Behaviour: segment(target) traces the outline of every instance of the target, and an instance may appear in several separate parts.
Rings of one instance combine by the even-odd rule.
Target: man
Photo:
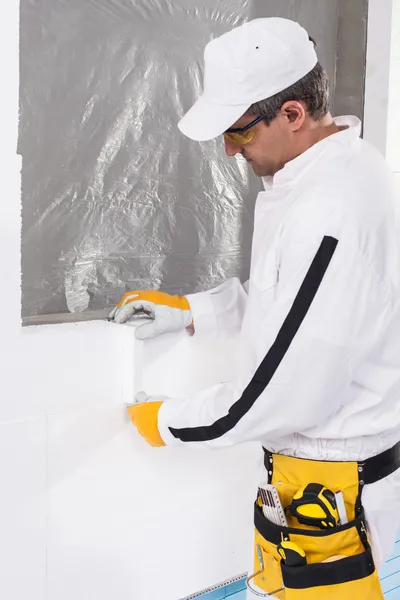
[[[333,118],[328,110],[328,84],[309,35],[297,23],[279,18],[253,20],[208,43],[205,52],[204,93],[179,123],[182,133],[195,140],[208,140],[223,134],[228,157],[240,153],[263,180],[265,190],[257,198],[251,266],[248,294],[236,278],[212,290],[181,298],[155,292],[127,293],[109,317],[122,323],[139,310],[147,310],[155,320],[136,330],[141,339],[191,326],[196,333],[240,331],[240,367],[235,378],[187,398],[159,402],[155,398],[131,408],[131,416],[140,433],[153,445],[184,445],[217,448],[252,440],[260,441],[265,449],[265,476],[277,488],[291,529],[273,527],[265,517],[261,495],[255,504],[256,548],[252,589],[265,594],[296,591],[296,598],[383,598],[368,544],[371,540],[375,562],[378,566],[391,550],[399,523],[400,503],[400,365],[400,231],[389,171],[380,155],[360,138],[361,121],[354,117]],[[321,494],[313,497],[320,510],[329,510],[333,520],[331,532],[324,517],[317,526],[301,525],[293,504],[294,495],[302,500],[308,484],[321,485]],[[306,571],[294,570],[280,544],[288,541],[305,553]],[[340,515],[324,488],[344,496],[345,514]],[[369,537],[365,532],[364,509]],[[310,569],[318,562],[319,572]]]

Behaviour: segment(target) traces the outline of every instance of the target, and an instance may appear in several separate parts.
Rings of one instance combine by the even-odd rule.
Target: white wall
[[[90,409],[97,412],[122,399],[120,369],[117,360],[119,348],[116,336],[111,336],[97,324],[88,324],[83,328],[72,326],[56,328],[36,328],[21,332],[18,321],[9,319],[3,326],[1,341],[2,357],[0,415],[0,468],[2,487],[0,498],[0,516],[1,522],[0,555],[3,566],[0,572],[0,595],[12,599],[33,598],[44,599],[46,570],[49,558],[46,547],[46,531],[48,524],[49,495],[55,477],[49,466],[64,474],[67,464],[74,469],[115,432],[115,416],[111,422],[110,430],[98,432],[96,439],[92,439],[91,422],[87,422],[88,437],[85,446],[75,435],[70,446],[61,457],[53,451],[51,434],[56,424]],[[4,263],[3,257],[10,256],[9,252],[1,255]]]
[[[400,195],[400,45],[400,0],[369,0],[368,34],[364,122],[364,138],[374,144],[386,158],[394,173],[396,186]]]
[[[168,336],[147,343],[134,342],[132,328],[101,323],[30,328],[9,337],[18,353],[7,361],[12,370],[7,379],[8,396],[2,401],[1,454],[0,470],[7,479],[8,502],[1,512],[8,535],[0,538],[4,565],[0,573],[0,590],[7,599],[85,600],[89,597],[106,600],[117,595],[119,599],[159,600],[161,591],[154,583],[155,570],[162,585],[162,600],[174,600],[246,571],[252,533],[252,502],[257,479],[258,448],[245,446],[214,453],[191,453],[184,449],[151,449],[138,435],[126,417],[124,401],[134,396],[134,360],[141,357],[144,365],[141,375],[143,386],[149,393],[183,394],[232,376],[233,367],[225,358],[232,355],[233,340],[215,340],[211,342],[189,339],[185,333]]]
[[[391,51],[389,91],[388,125],[387,148],[387,158],[393,170],[396,174],[396,180],[400,194],[400,0],[393,0],[393,8],[391,38]]]
[[[1,180],[0,223],[0,474],[0,597],[9,600],[86,600],[90,597],[101,599],[173,600],[245,571],[252,532],[252,503],[256,479],[255,447],[244,447],[216,453],[188,453],[183,450],[153,450],[144,443],[126,418],[124,401],[133,396],[135,349],[132,329],[104,323],[39,327],[22,330],[20,326],[20,163],[16,155],[18,91],[18,2],[1,3],[0,34],[0,67],[2,91],[0,95],[0,158]],[[149,392],[182,393],[229,376],[232,340],[205,342],[190,339],[183,334],[148,343],[144,350],[143,384]],[[160,581],[162,592],[154,583]]]
[[[124,600],[135,598],[142,600],[174,600],[244,572],[247,568],[252,534],[252,504],[257,478],[258,447],[238,447],[221,452],[191,452],[186,449],[151,449],[138,435],[126,418],[122,398],[133,396],[132,366],[142,343],[133,344],[132,329],[104,325],[95,342],[102,346],[109,340],[119,338],[111,354],[122,357],[122,364],[99,365],[115,383],[114,396],[98,392],[96,401],[81,394],[93,386],[86,373],[78,402],[65,399],[58,413],[47,417],[47,553],[48,597],[52,600],[85,600],[89,597],[104,600],[114,597]],[[184,332],[144,343],[142,386],[150,393],[184,394],[233,375],[233,369],[225,358],[232,355],[233,340],[213,340],[212,345],[208,341],[192,340]],[[92,331],[87,331],[87,326],[77,328],[86,339],[92,338],[100,324],[93,324]],[[93,366],[89,377],[94,379],[98,376]],[[155,575],[163,587],[155,586]],[[118,382],[124,386],[118,393]]]
[[[391,63],[390,59],[391,51],[391,38],[392,22],[393,0],[369,0],[368,15],[367,48],[367,53],[363,134],[364,138],[374,145],[382,154],[386,154],[388,131],[388,100]]]
[[[368,48],[367,53],[366,86],[365,112],[364,119],[364,137],[378,148],[386,157],[388,162],[396,176],[396,180],[400,190],[400,41],[400,0],[369,0]]]

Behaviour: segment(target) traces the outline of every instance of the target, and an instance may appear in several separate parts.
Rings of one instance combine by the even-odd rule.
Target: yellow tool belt
[[[342,491],[348,520],[348,523],[328,529],[322,529],[301,524],[286,510],[287,527],[273,523],[265,517],[259,501],[255,502],[255,547],[254,574],[248,578],[249,587],[260,596],[276,598],[280,600],[383,600],[378,573],[375,568],[367,533],[361,499],[363,486],[365,482],[364,468],[371,479],[371,467],[379,467],[379,461],[370,466],[365,463],[314,461],[272,454],[265,450],[265,463],[268,473],[268,482],[276,486],[283,508],[289,507],[299,489],[312,482],[318,483],[335,492]],[[283,542],[295,543],[305,552],[307,564],[292,566],[285,564],[277,550],[278,545]],[[392,461],[383,476],[399,467]],[[381,479],[379,475],[374,477],[374,481]]]

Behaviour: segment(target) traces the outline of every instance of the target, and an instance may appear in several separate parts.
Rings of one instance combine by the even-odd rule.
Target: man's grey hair
[[[318,62],[312,70],[304,77],[288,88],[267,99],[255,103],[251,105],[245,114],[255,116],[263,116],[266,124],[270,125],[273,120],[277,117],[281,108],[285,102],[292,101],[304,101],[308,112],[311,117],[316,120],[322,119],[329,112],[329,86],[327,74],[319,62]]]

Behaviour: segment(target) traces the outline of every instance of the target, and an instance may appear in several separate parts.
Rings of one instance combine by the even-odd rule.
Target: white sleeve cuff
[[[174,413],[179,413],[180,409],[181,400],[169,398],[168,400],[164,401],[158,412],[158,428],[161,436],[166,446],[180,446],[185,444],[179,439],[174,437],[171,433],[169,429],[169,423],[173,422]]]
[[[194,322],[194,327],[196,335],[205,335],[209,336],[218,335],[218,322],[213,303],[209,292],[201,292],[185,296],[189,302],[191,309]]]

